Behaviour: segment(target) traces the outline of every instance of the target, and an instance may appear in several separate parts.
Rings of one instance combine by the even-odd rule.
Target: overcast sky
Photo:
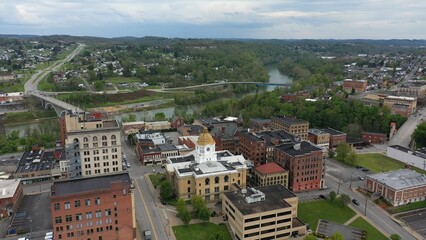
[[[109,37],[130,36],[153,36],[195,38],[260,38],[264,39],[277,38],[282,39],[319,38],[352,39],[356,38],[381,39],[400,38],[415,39],[426,39],[426,2],[421,0],[234,0],[47,0],[0,0],[0,34],[33,34],[42,35],[61,34]]]

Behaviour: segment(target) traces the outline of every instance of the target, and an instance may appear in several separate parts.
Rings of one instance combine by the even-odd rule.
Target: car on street
[[[355,169],[361,169],[362,167],[358,165],[354,166],[357,168]]]
[[[144,238],[146,240],[151,240],[152,239],[151,236],[152,236],[150,230],[146,230],[143,232]]]
[[[362,168],[362,171],[365,172],[370,171],[368,169],[364,168]]]
[[[131,166],[129,162],[126,163],[127,168],[130,168]]]
[[[359,176],[358,179],[360,180],[364,180],[365,178],[361,176]]]
[[[322,199],[326,199],[328,198],[324,195],[322,194],[318,196]]]
[[[352,199],[353,204],[357,205],[358,207],[360,205],[359,201],[355,199]]]

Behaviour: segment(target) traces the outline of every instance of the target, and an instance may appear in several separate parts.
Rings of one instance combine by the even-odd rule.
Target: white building
[[[420,169],[426,170],[426,152],[424,151],[414,151],[410,149],[397,145],[394,145],[387,147],[387,151],[386,155],[389,157],[393,158],[406,164],[407,165],[416,167]]]

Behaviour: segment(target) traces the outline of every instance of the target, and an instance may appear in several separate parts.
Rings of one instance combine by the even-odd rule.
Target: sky
[[[166,0],[0,0],[0,34],[27,34],[44,35],[63,34],[81,36],[115,37],[128,36],[142,37],[147,36],[190,38],[239,38],[276,39],[426,39],[426,2],[422,0]]]

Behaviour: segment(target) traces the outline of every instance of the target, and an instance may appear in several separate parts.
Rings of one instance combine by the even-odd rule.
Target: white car
[[[129,162],[128,161],[126,165],[129,169],[131,166]]]

